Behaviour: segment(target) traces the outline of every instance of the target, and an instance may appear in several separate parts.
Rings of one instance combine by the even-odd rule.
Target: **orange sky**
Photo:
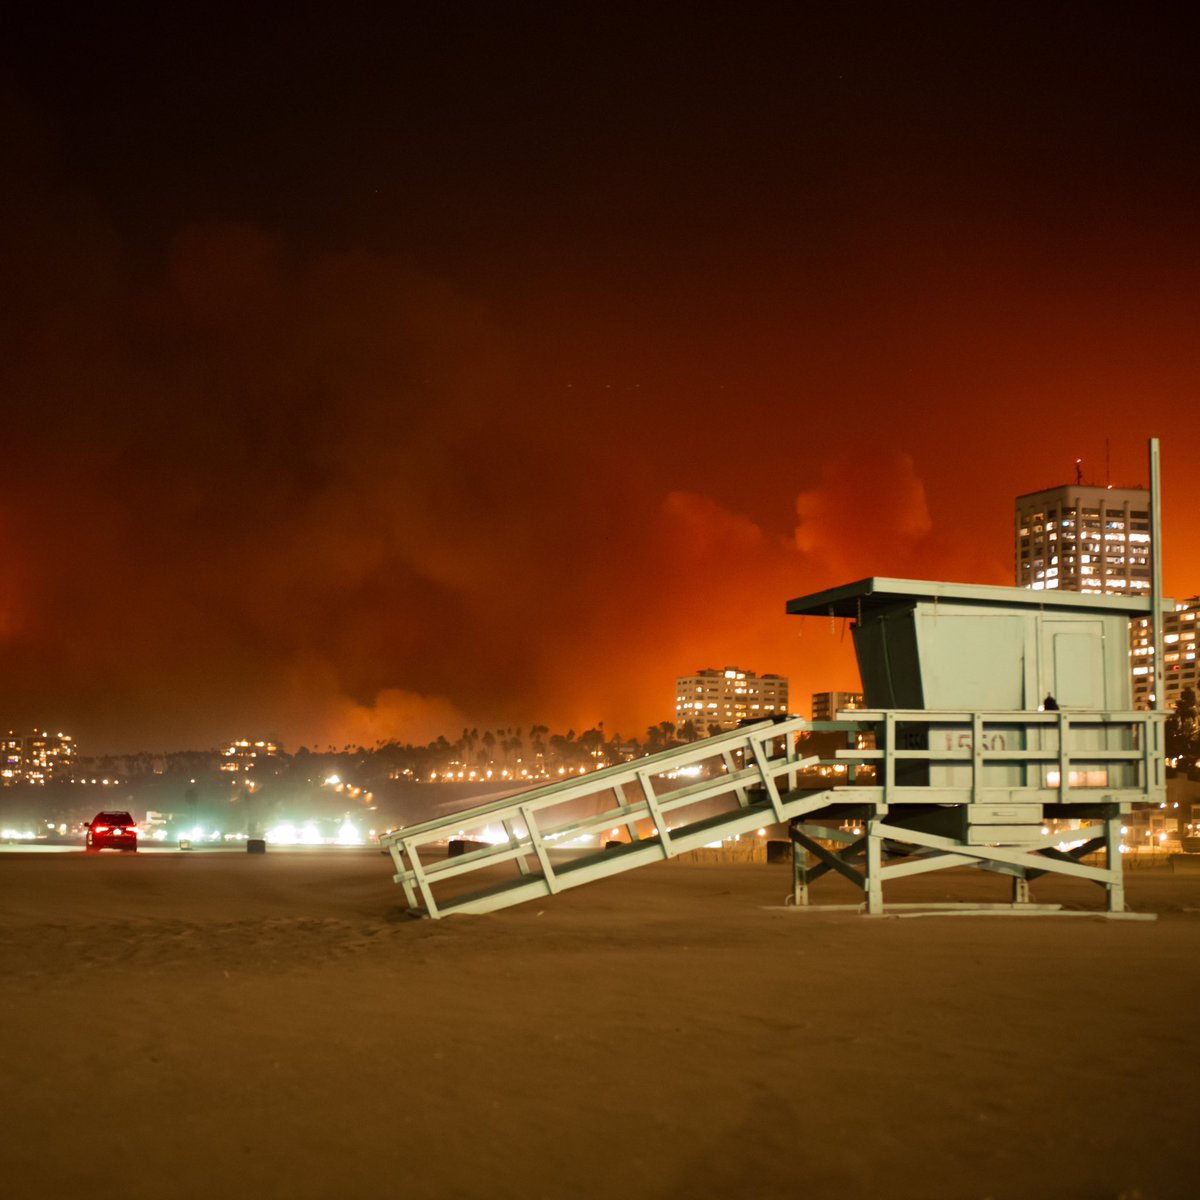
[[[798,712],[812,691],[855,685],[848,631],[783,615],[788,598],[871,574],[1002,584],[1011,581],[1013,496],[1071,480],[1079,457],[1090,480],[1145,484],[1147,438],[1162,438],[1167,592],[1200,592],[1199,492],[1190,446],[1200,374],[1190,68],[1169,31],[1043,16],[1037,39],[1009,8],[864,9],[871,21],[766,8],[735,28],[697,15],[684,46],[668,15],[644,15],[632,40],[622,15],[525,14],[506,23],[447,12],[415,30],[262,28],[233,43],[215,26],[180,35],[167,14],[133,26],[118,5],[111,26],[57,32],[29,18],[10,44],[0,96],[12,167],[0,199],[0,249],[10,285],[0,318],[6,459],[0,482],[0,722],[68,728],[87,751],[217,745],[236,735],[274,735],[288,745],[424,739],[471,724],[604,725],[629,735],[671,715],[675,675],[726,664],[789,674]]]

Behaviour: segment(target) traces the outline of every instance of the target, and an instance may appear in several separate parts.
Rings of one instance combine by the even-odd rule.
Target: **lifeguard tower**
[[[820,724],[794,717],[755,724],[630,762],[611,765],[390,833],[382,839],[413,914],[480,913],[528,901],[772,826],[787,825],[793,847],[792,905],[812,912],[810,885],[832,871],[862,890],[861,910],[876,916],[885,912],[885,883],[954,866],[999,874],[1012,880],[1010,901],[982,907],[1025,913],[1058,908],[1031,902],[1030,883],[1048,873],[1081,878],[1103,887],[1111,916],[1125,912],[1119,828],[1132,803],[1164,803],[1163,714],[1131,709],[1128,622],[1147,613],[1147,598],[872,578],[790,601],[788,614],[850,620],[868,708]],[[1161,696],[1162,569],[1156,548],[1148,610],[1153,628],[1155,694]],[[1150,440],[1153,547],[1161,546],[1157,439]],[[834,740],[832,758],[806,752],[820,740]]]
[[[1120,824],[1134,802],[1163,802],[1162,713],[1132,711],[1128,651],[1130,618],[1146,614],[1143,599],[874,578],[790,601],[789,614],[850,619],[867,708],[811,729],[845,736],[833,760],[845,773],[845,782],[830,792],[827,806],[792,819],[795,904],[807,906],[811,881],[833,870],[863,889],[867,912],[883,913],[885,882],[953,866],[967,866],[1012,877],[1012,905],[1030,910],[1029,883],[1048,872],[1088,879],[1105,888],[1109,913],[1123,912]]]
[[[885,884],[900,878],[962,865],[1011,878],[1011,900],[983,907],[1028,912],[1057,907],[1031,903],[1030,882],[1048,873],[1079,877],[1104,887],[1108,913],[1124,912],[1120,820],[1134,802],[1160,803],[1165,795],[1162,714],[1131,710],[1127,622],[1146,611],[1140,599],[874,578],[790,601],[790,614],[850,619],[868,707],[821,724],[798,718],[764,722],[561,781],[394,832],[383,839],[412,912],[437,918],[452,912],[485,912],[541,897],[772,826],[786,825],[793,845],[792,904],[809,909],[811,883],[832,870],[861,888],[863,912],[885,913]],[[830,757],[806,751],[828,734],[838,743]]]

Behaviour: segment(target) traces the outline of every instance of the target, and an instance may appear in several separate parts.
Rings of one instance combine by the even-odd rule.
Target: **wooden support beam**
[[[866,890],[866,878],[863,873],[855,870],[846,860],[851,856],[856,857],[861,854],[867,840],[865,837],[856,842],[840,855],[828,849],[799,830],[792,828],[791,839],[819,860],[821,866],[807,869],[808,880],[812,881],[829,871],[836,872],[861,889]]]

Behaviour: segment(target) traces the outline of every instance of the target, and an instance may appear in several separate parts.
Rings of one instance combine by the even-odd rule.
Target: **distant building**
[[[860,692],[833,691],[812,693],[812,721],[833,721],[839,711],[864,708],[864,695]]]
[[[1015,543],[1014,570],[1016,585],[1034,590],[1065,590],[1096,594],[1145,595],[1149,610],[1152,542],[1149,490],[1140,488],[1120,488],[1075,484],[1017,497],[1015,504]],[[1146,619],[1130,621],[1130,649],[1134,705],[1138,708],[1152,707],[1153,654],[1149,615]],[[1164,693],[1170,707],[1183,686],[1195,686],[1181,682],[1183,661],[1168,645],[1164,657]],[[1182,627],[1177,613],[1172,628],[1177,640]],[[1164,631],[1171,618],[1164,616]],[[1169,670],[1174,661],[1179,669]]]
[[[65,778],[76,757],[76,746],[70,736],[60,732],[52,734],[44,730],[22,735],[10,729],[0,741],[0,782],[7,787],[21,782],[37,784],[44,784],[58,778]]]
[[[222,753],[221,772],[242,773],[249,772],[258,767],[266,766],[269,760],[277,760],[280,756],[280,749],[276,743],[266,740],[251,741],[246,738],[232,742]]]
[[[1151,534],[1148,489],[1120,488],[1076,484],[1066,485],[1017,497],[1015,504],[1015,540],[1014,573],[1016,586],[1037,590],[1065,590],[1097,594],[1148,595],[1151,585]]]
[[[10,730],[0,744],[0,777],[6,785],[16,781],[22,776],[23,753],[23,738]]]
[[[1158,708],[1173,710],[1183,690],[1188,687],[1200,691],[1200,682],[1197,675],[1197,625],[1200,614],[1200,595],[1176,603],[1174,612],[1163,613],[1163,699]],[[1152,668],[1153,652],[1150,620],[1149,616],[1131,621],[1131,650],[1134,706],[1146,710],[1151,707],[1153,673]]]
[[[788,679],[772,673],[758,676],[753,672],[736,667],[727,667],[722,670],[705,668],[692,675],[677,678],[675,716],[677,727],[690,720],[700,735],[706,735],[716,729],[724,730],[736,728],[741,721],[766,718],[786,714],[788,710]]]

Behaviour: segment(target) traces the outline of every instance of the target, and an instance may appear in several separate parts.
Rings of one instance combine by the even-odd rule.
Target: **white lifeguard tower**
[[[1150,442],[1154,558],[1149,598],[873,578],[795,599],[786,606],[791,615],[850,619],[867,707],[820,724],[796,717],[767,721],[396,830],[383,838],[412,913],[437,917],[453,912],[484,912],[531,900],[774,825],[787,825],[793,845],[793,906],[811,912],[810,884],[833,870],[861,889],[866,913],[882,914],[887,881],[962,865],[1012,878],[1010,902],[981,906],[992,911],[1045,912],[1060,906],[1031,903],[1029,883],[1049,873],[1082,878],[1103,887],[1110,916],[1125,913],[1120,834],[1122,818],[1134,803],[1164,803],[1163,713],[1131,709],[1128,622],[1149,612],[1153,631],[1154,695],[1161,698],[1162,599],[1157,439]],[[802,753],[820,732],[840,741],[831,759]]]
[[[963,864],[1013,877],[1012,905],[1028,906],[1030,881],[1049,872],[1083,877],[1106,888],[1108,912],[1124,911],[1120,847],[1120,821],[1134,802],[1161,803],[1165,793],[1161,713],[1132,711],[1127,623],[1147,610],[1143,599],[934,582],[872,578],[793,600],[786,605],[790,615],[850,618],[867,708],[812,729],[846,735],[835,760],[847,774],[824,808],[793,819],[795,904],[807,905],[809,883],[832,869],[862,888],[868,913],[883,912],[886,881]]]
[[[1105,888],[1107,913],[1124,913],[1120,826],[1132,803],[1161,803],[1164,797],[1163,713],[1131,710],[1127,622],[1146,611],[1140,599],[873,577],[794,600],[786,605],[792,615],[850,619],[867,705],[826,723],[792,717],[753,725],[402,829],[383,838],[412,911],[435,917],[454,912],[483,912],[534,899],[774,825],[787,825],[793,846],[792,904],[812,911],[810,884],[832,870],[862,889],[860,909],[875,916],[902,905],[885,905],[885,885],[892,880],[961,865],[1012,878],[1011,900],[981,907],[995,911],[1049,911],[1060,906],[1032,903],[1029,883],[1048,873],[1084,878]],[[830,758],[804,751],[822,732],[840,743]]]

